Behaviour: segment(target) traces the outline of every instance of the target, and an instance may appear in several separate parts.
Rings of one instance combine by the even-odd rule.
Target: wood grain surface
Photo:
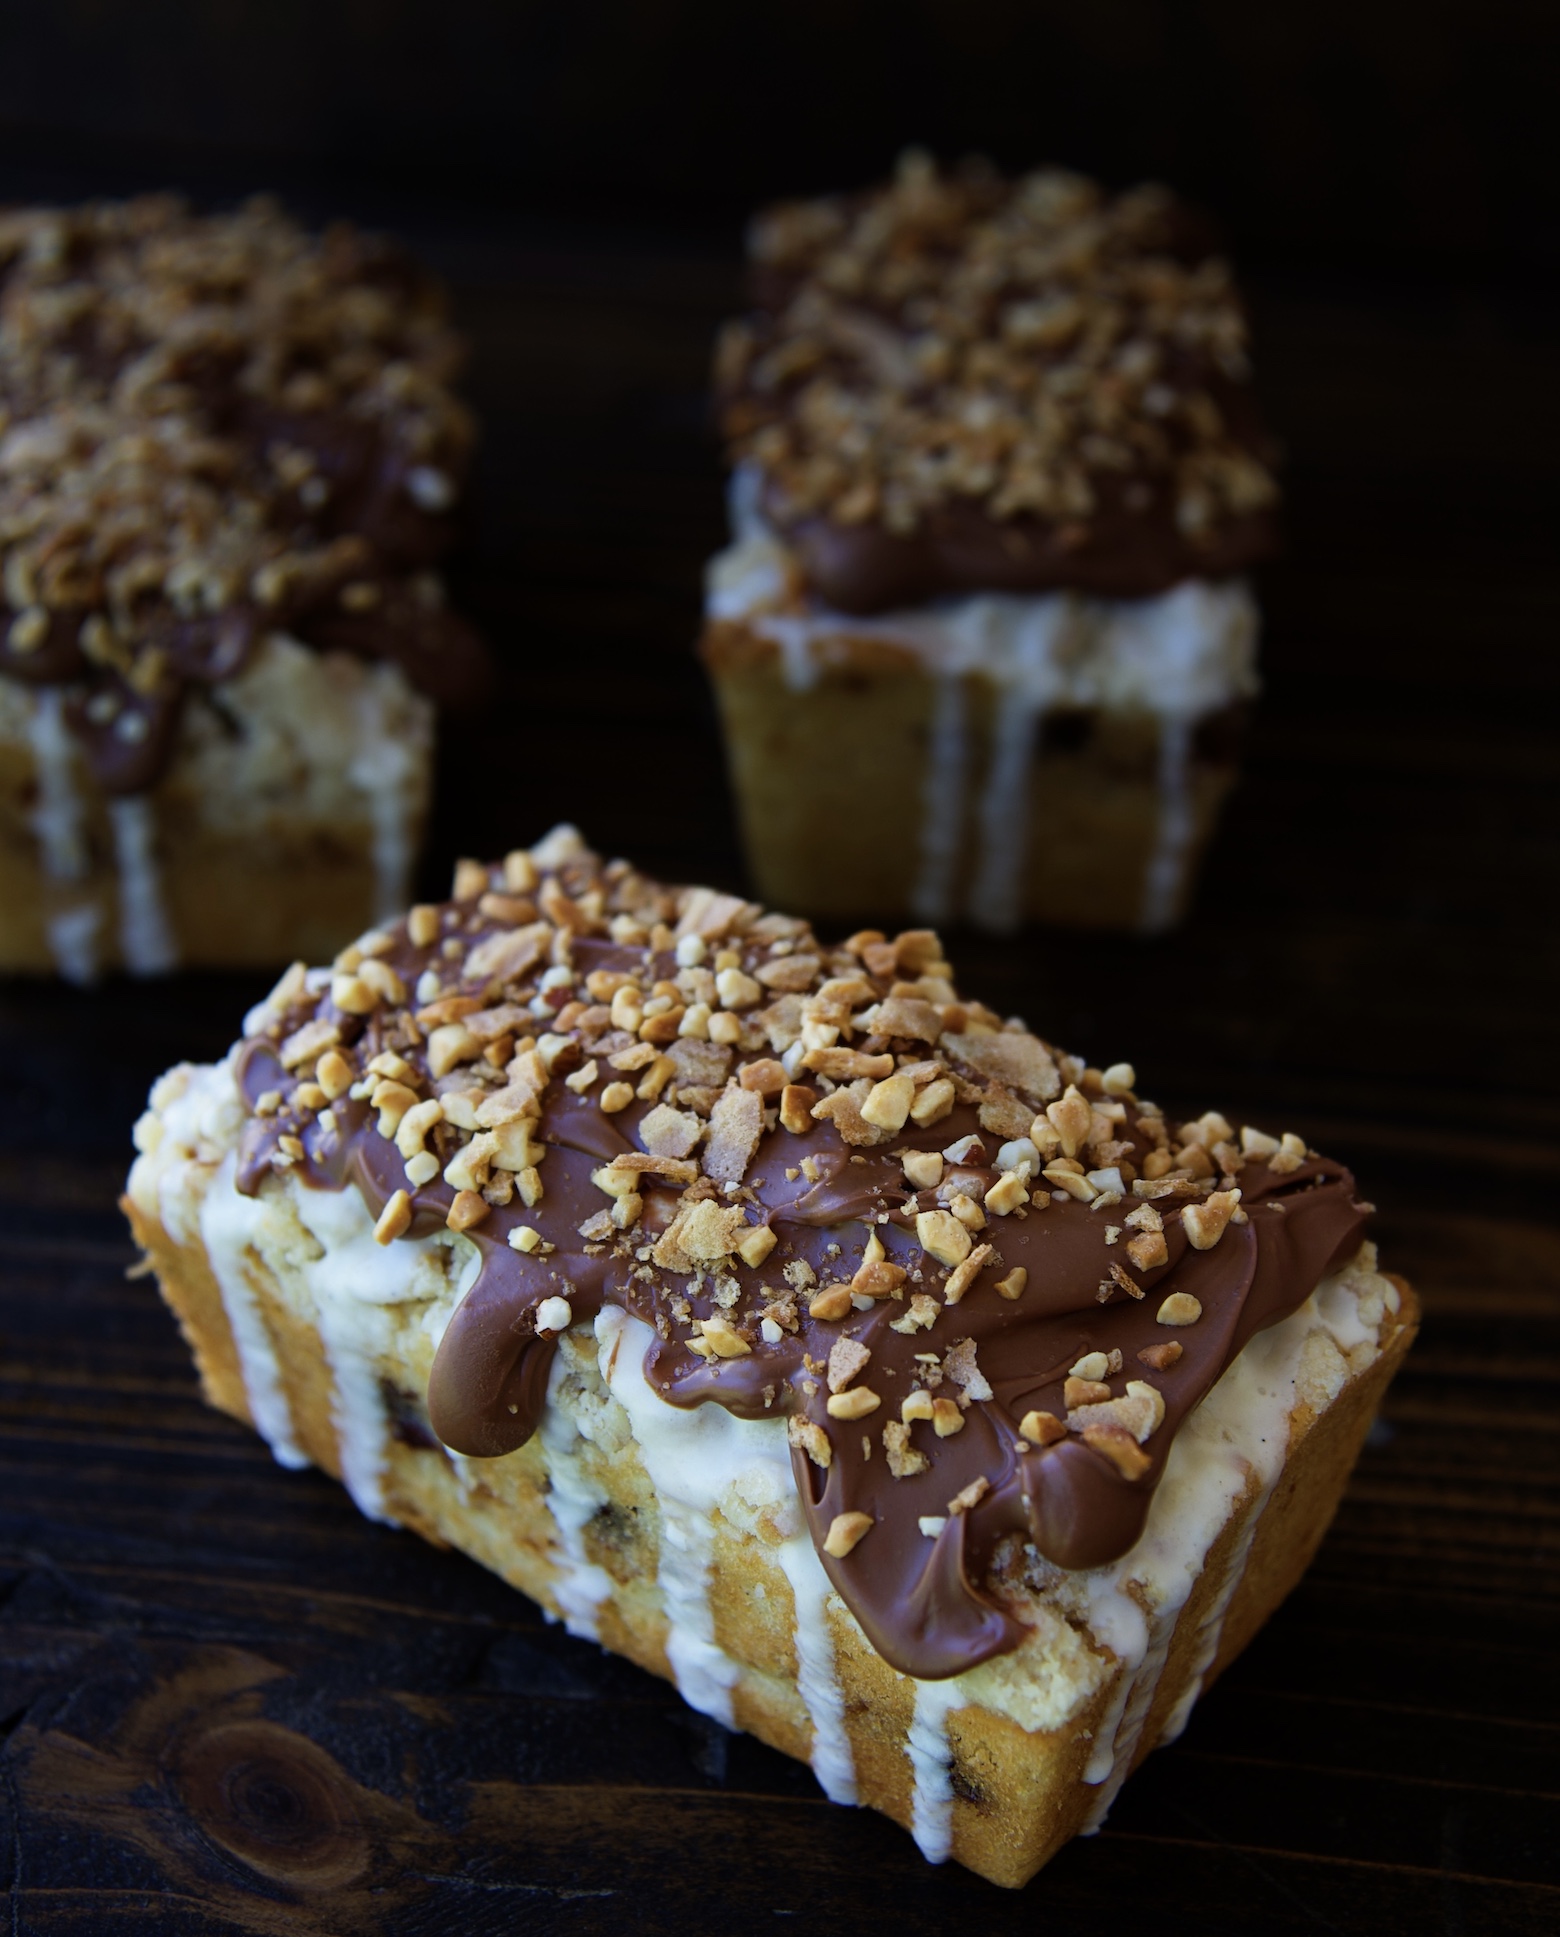
[[[1248,766],[1189,925],[1167,940],[951,938],[964,985],[1094,1059],[1131,1058],[1150,1094],[1299,1131],[1353,1165],[1379,1212],[1383,1259],[1422,1291],[1426,1325],[1308,1580],[1167,1750],[1149,1759],[1098,1838],[1073,1845],[1017,1896],[924,1863],[887,1822],[827,1805],[806,1770],[687,1711],[665,1686],[559,1631],[474,1564],[361,1520],[334,1483],[274,1467],[258,1440],[201,1406],[183,1347],[134,1259],[114,1206],[145,1087],[171,1061],[220,1054],[265,978],[198,978],[84,994],[38,983],[0,989],[0,1858],[14,1934],[718,1931],[878,1932],[1550,1932],[1560,1925],[1560,1447],[1560,1136],[1555,1097],[1560,783],[1552,474],[1557,437],[1553,307],[1450,291],[1268,282],[1256,291],[1266,396],[1290,443],[1291,555],[1267,577],[1266,686]],[[415,238],[449,274],[474,345],[471,390],[486,420],[480,507],[456,586],[505,655],[499,700],[447,740],[431,887],[457,852],[497,852],[565,817],[661,873],[742,882],[710,707],[691,656],[701,560],[721,538],[720,486],[700,395],[710,331],[737,288],[733,260],[715,245],[445,223]]]

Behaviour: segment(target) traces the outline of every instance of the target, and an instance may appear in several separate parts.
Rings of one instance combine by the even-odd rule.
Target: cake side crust
[[[793,685],[779,647],[749,627],[723,619],[708,626],[702,647],[714,686],[750,865],[765,902],[834,918],[917,912],[938,920],[973,897],[975,916],[999,928],[1019,917],[1113,930],[1163,926],[1178,919],[1236,771],[1231,763],[1187,757],[1167,816],[1166,723],[1137,706],[1089,714],[1086,744],[1040,744],[1045,724],[1038,722],[1015,787],[998,767],[1005,691],[978,669],[941,681],[910,655],[880,641],[838,635],[806,688]],[[961,845],[978,854],[982,845],[1017,860],[994,893],[977,865],[950,865]],[[920,836],[906,824],[905,777],[918,779]],[[962,748],[957,761],[937,761],[938,745],[955,742]]]
[[[143,973],[172,965],[245,966],[285,957],[324,958],[371,921],[390,917],[404,902],[429,803],[434,710],[396,667],[309,649],[272,634],[237,677],[187,697],[167,770],[145,793],[118,800],[105,795],[59,724],[57,696],[0,676],[0,967],[37,973],[57,969],[81,981],[114,962]]]

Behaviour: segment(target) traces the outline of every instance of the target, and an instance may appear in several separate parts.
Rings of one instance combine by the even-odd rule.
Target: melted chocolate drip
[[[1197,542],[1186,537],[1175,525],[1173,482],[1163,477],[1138,488],[1149,493],[1146,505],[1129,511],[1116,480],[1094,479],[1098,504],[1086,524],[1024,515],[998,520],[972,504],[952,503],[930,509],[913,535],[901,538],[878,524],[846,525],[828,517],[790,518],[775,493],[766,494],[767,510],[799,557],[806,586],[824,604],[847,614],[866,616],[976,591],[1036,594],[1064,590],[1123,600],[1163,593],[1189,577],[1219,580],[1243,572],[1278,549],[1278,519],[1267,510],[1230,518]]]
[[[825,1472],[798,1446],[792,1462],[808,1525],[830,1577],[878,1652],[897,1669],[923,1679],[951,1676],[1018,1645],[1027,1630],[988,1584],[999,1544],[1016,1533],[1061,1568],[1092,1568],[1126,1553],[1138,1539],[1177,1430],[1253,1334],[1296,1311],[1321,1277],[1356,1253],[1367,1221],[1347,1170],[1316,1158],[1285,1175],[1251,1161],[1239,1173],[1246,1216],[1206,1252],[1191,1248],[1171,1197],[1159,1199],[1168,1260],[1135,1276],[1145,1294],[1134,1300],[1109,1275],[1126,1253],[1106,1235],[1136,1204],[1096,1211],[1073,1199],[991,1220],[979,1235],[997,1254],[966,1294],[927,1330],[894,1331],[915,1292],[939,1290],[941,1276],[915,1240],[915,1212],[936,1207],[936,1192],[908,1190],[897,1151],[943,1149],[976,1132],[991,1155],[998,1140],[965,1105],[926,1130],[909,1123],[891,1146],[853,1151],[828,1121],[799,1136],[777,1126],[763,1134],[736,1199],[779,1240],[760,1268],[727,1262],[743,1293],[731,1316],[749,1316],[783,1295],[785,1266],[805,1266],[818,1284],[850,1280],[874,1231],[889,1258],[909,1273],[902,1298],[885,1298],[835,1324],[807,1316],[809,1288],[797,1295],[795,1329],[739,1358],[704,1360],[672,1333],[719,1311],[710,1282],[643,1268],[678,1195],[644,1176],[645,1219],[618,1248],[582,1240],[577,1227],[609,1203],[590,1178],[597,1165],[641,1148],[635,1131],[652,1105],[638,1101],[612,1117],[554,1080],[542,1106],[544,1201],[496,1208],[468,1235],[480,1254],[480,1274],[450,1321],[431,1374],[427,1412],[441,1440],[468,1457],[499,1458],[526,1443],[540,1421],[556,1339],[536,1326],[541,1301],[563,1295],[579,1323],[610,1302],[656,1328],[643,1368],[654,1390],[676,1407],[715,1403],[746,1419],[802,1416],[828,1433],[834,1456]],[[269,1042],[253,1039],[239,1052],[238,1080],[250,1105],[276,1090],[281,1108],[250,1120],[241,1152],[238,1189],[253,1195],[277,1160],[279,1135],[302,1135],[301,1180],[316,1188],[356,1187],[374,1217],[407,1181],[395,1144],[380,1135],[368,1104],[341,1099],[323,1121],[291,1107],[292,1081]],[[1042,1450],[1021,1439],[1017,1422],[1033,1407],[1065,1417],[1064,1380],[1081,1356],[1119,1349],[1123,1362],[1111,1391],[1140,1376],[1161,1390],[1165,1420],[1146,1442],[1149,1470],[1133,1481],[1075,1435]],[[881,1434],[916,1383],[961,1398],[946,1355],[967,1340],[981,1381],[964,1397],[963,1428],[941,1440],[919,1424],[913,1443],[931,1456],[925,1471],[893,1478]],[[857,1383],[879,1393],[882,1407],[861,1421],[829,1418],[826,1361],[842,1334],[871,1350]],[[576,936],[575,968],[644,971],[644,952]],[[411,1193],[414,1237],[441,1228],[455,1192],[439,1178]],[[846,1558],[822,1552],[833,1518],[847,1510],[870,1514],[874,1527]],[[398,934],[388,959],[409,985],[439,956]],[[1155,1316],[1171,1290],[1197,1297],[1202,1319],[1172,1331]],[[556,1248],[525,1255],[509,1246],[508,1234],[523,1222]],[[1175,1340],[1182,1356],[1163,1372],[1139,1363],[1140,1350]],[[326,1003],[317,1011],[355,1042],[366,1025]],[[994,1288],[1013,1265],[1027,1268],[1027,1288],[1012,1302]],[[949,1511],[953,1497],[984,1480],[988,1489],[970,1509]],[[999,1174],[978,1161],[961,1165],[991,1185]],[[1136,1160],[1150,1147],[1121,1130]],[[920,1531],[922,1517],[944,1522],[933,1538]],[[674,975],[675,962],[660,956],[652,973]]]

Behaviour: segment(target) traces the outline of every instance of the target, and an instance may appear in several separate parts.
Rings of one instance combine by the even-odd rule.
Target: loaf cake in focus
[[[831,1798],[877,1807],[911,1830],[924,1853],[1017,1886],[1070,1836],[1098,1824],[1136,1761],[1180,1731],[1194,1701],[1295,1583],[1327,1527],[1374,1409],[1415,1328],[1413,1294],[1379,1271],[1353,1178],[1292,1135],[1163,1114],[1124,1063],[1095,1069],[959,994],[935,933],[864,931],[826,948],[805,924],[709,889],[664,888],[560,830],[493,868],[463,862],[453,899],[362,937],[327,969],[290,969],[221,1064],[170,1070],[142,1119],[125,1208],[192,1347],[209,1400],[260,1430],[280,1460],[338,1473],[363,1511],[473,1554],[570,1626],[672,1681],[699,1710],[808,1761]]]
[[[341,226],[310,238],[265,201],[226,216],[197,216],[170,197],[0,213],[0,969],[55,970],[82,981],[115,964],[141,974],[185,964],[272,964],[335,952],[354,932],[405,907],[428,801],[434,702],[469,698],[483,678],[484,649],[448,607],[435,567],[450,542],[472,441],[471,419],[449,389],[461,353],[438,290],[396,247]]]
[[[752,311],[722,334],[716,383],[731,466],[732,545],[710,566],[702,652],[715,684],[751,869],[765,899],[817,915],[961,919],[1001,931],[1027,919],[1155,932],[1178,919],[1235,767],[1244,714],[1255,689],[1256,606],[1241,574],[1272,547],[1277,492],[1250,385],[1243,309],[1202,222],[1160,188],[1117,195],[1055,169],[1007,181],[979,163],[948,173],[912,153],[884,189],[773,208],[751,228]]]

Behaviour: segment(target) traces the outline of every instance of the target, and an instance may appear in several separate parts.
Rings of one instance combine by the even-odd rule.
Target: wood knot
[[[305,1890],[334,1890],[352,1882],[366,1869],[371,1851],[353,1800],[351,1784],[332,1757],[309,1740],[275,1723],[253,1720],[222,1725],[200,1733],[188,1742],[180,1759],[179,1786],[188,1812],[206,1836],[240,1861],[271,1880]]]

